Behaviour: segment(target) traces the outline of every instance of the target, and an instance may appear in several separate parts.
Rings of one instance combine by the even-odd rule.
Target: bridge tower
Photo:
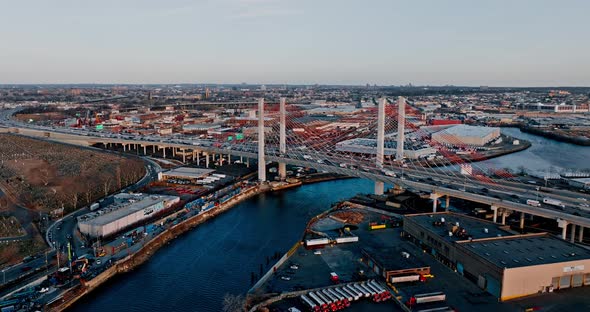
[[[385,107],[387,99],[384,97],[379,100],[378,107],[378,113],[377,136],[377,143],[376,164],[377,168],[383,168],[384,154],[385,125]],[[375,181],[375,195],[382,195],[384,192],[384,183],[380,181]]]
[[[404,157],[403,155],[404,151],[405,133],[405,108],[406,102],[405,98],[400,96],[398,99],[398,131],[397,140],[396,161],[402,161]]]
[[[282,97],[280,99],[280,135],[279,150],[281,155],[286,154],[286,98]],[[279,163],[278,172],[279,170],[279,176],[282,181],[286,179],[286,163]]]
[[[259,116],[258,125],[258,176],[260,181],[262,182],[266,181],[266,173],[265,150],[265,144],[264,121],[264,99],[260,97],[258,104],[258,112]]]

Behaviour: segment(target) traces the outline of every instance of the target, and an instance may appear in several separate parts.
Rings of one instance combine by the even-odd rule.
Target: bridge
[[[278,174],[280,179],[286,179],[286,165],[302,166],[324,171],[368,179],[375,181],[375,194],[383,194],[385,183],[403,189],[409,189],[428,193],[433,201],[432,212],[438,211],[439,198],[446,199],[445,210],[451,198],[459,198],[490,206],[494,214],[493,221],[505,224],[507,215],[519,214],[521,229],[527,214],[555,220],[562,231],[562,238],[582,241],[585,228],[590,227],[590,212],[579,206],[590,201],[590,196],[581,193],[527,184],[506,172],[476,163],[470,163],[455,149],[434,142],[428,133],[412,123],[406,116],[419,114],[402,96],[395,100],[381,98],[377,105],[366,109],[367,118],[346,124],[337,123],[331,131],[318,131],[303,120],[305,116],[297,105],[289,105],[284,97],[277,103],[265,103],[264,99],[258,100],[255,117],[246,118],[232,117],[224,120],[231,130],[208,139],[194,137],[170,138],[136,134],[113,134],[85,129],[76,129],[40,126],[20,123],[10,118],[17,110],[0,110],[0,132],[10,132],[80,145],[101,145],[108,148],[113,146],[144,155],[156,155],[160,157],[182,157],[183,162],[196,162],[208,167],[215,161],[221,163],[234,157],[238,157],[249,166],[252,159],[257,162],[259,181],[266,182],[267,162],[279,163]],[[565,203],[565,208],[543,204],[539,207],[528,205],[526,199],[538,199],[545,195]],[[341,147],[343,141],[359,140],[368,146],[362,151],[347,151]],[[425,148],[434,148],[438,155],[430,160],[409,156]],[[457,166],[470,169],[459,172]],[[461,142],[453,142],[455,147],[461,146]],[[246,104],[252,110],[251,103]]]

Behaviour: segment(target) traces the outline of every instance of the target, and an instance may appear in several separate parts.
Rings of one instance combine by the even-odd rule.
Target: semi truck
[[[565,208],[565,205],[561,201],[547,197],[543,199],[543,203],[554,206],[562,208]]]
[[[434,293],[417,294],[413,296],[409,299],[409,305],[412,306],[419,304],[426,303],[438,302],[445,301],[446,299],[446,295],[442,292],[432,292]]]

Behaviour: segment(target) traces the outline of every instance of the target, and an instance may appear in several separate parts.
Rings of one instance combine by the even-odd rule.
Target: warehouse
[[[201,178],[203,178],[213,172],[215,170],[198,168],[184,167],[177,168],[162,172],[159,173],[159,180],[170,179],[178,179],[195,180]]]
[[[470,146],[483,146],[495,140],[500,137],[500,129],[496,127],[491,127],[471,126],[461,124],[463,125],[456,125],[432,134],[432,141],[434,141],[449,146],[461,146],[465,145]]]
[[[510,232],[507,227],[483,220],[449,212],[409,215],[404,216],[404,232],[426,250],[459,273],[502,301],[553,290],[590,285],[590,251],[581,247],[545,233],[529,234],[522,235]]]
[[[375,155],[377,152],[377,141],[374,139],[357,138],[339,142],[336,145],[336,150],[343,152],[348,152],[362,154],[368,154]],[[415,144],[409,142],[405,144],[404,157],[411,159],[416,159],[437,153],[436,149],[432,147]],[[384,141],[384,155],[388,156],[395,155],[397,143],[396,141]]]
[[[149,218],[179,202],[180,198],[176,196],[155,195],[141,194],[120,194],[116,195],[114,204],[100,210],[78,217],[78,227],[81,233],[93,237],[104,237],[109,236],[143,220]]]

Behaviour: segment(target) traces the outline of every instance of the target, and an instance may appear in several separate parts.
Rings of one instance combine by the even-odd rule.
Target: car
[[[49,288],[48,287],[44,287],[39,290],[40,293],[44,293],[49,291]]]
[[[280,278],[283,280],[287,281],[291,280],[291,278],[287,276],[281,276]]]
[[[320,255],[323,253],[319,250],[315,250],[317,251],[314,251],[314,255]]]
[[[100,265],[102,263],[100,259],[97,259],[96,262],[97,265]]]
[[[299,266],[295,264],[294,264],[289,267],[294,270],[300,269],[299,268]]]

